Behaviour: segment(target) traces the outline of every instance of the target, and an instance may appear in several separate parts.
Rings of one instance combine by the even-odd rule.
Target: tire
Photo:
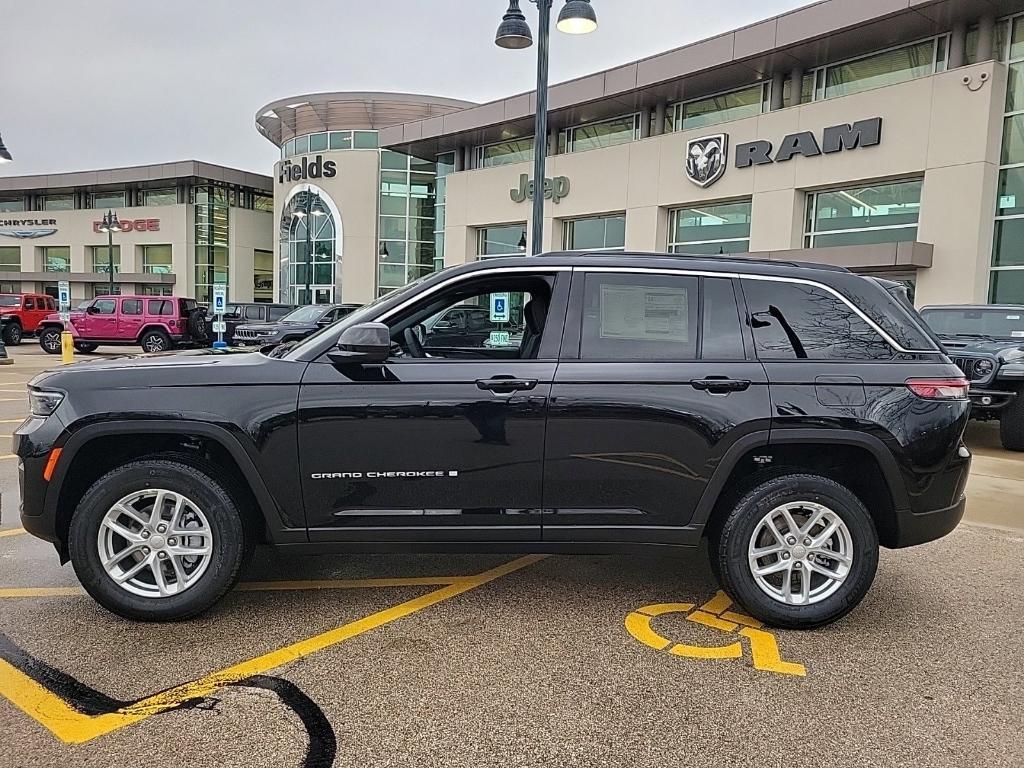
[[[809,474],[785,474],[764,481],[745,494],[710,531],[709,551],[714,570],[726,592],[753,616],[772,626],[793,629],[811,629],[835,622],[857,606],[870,588],[877,569],[879,550],[877,533],[871,516],[858,497],[845,487],[827,478]],[[812,523],[792,547],[786,543],[788,536],[772,536],[766,522],[770,514],[778,515],[775,531],[784,528],[783,505],[795,505],[789,510],[791,519],[800,527]],[[750,547],[763,550],[780,547],[784,554],[767,554],[756,560],[761,569],[792,568],[789,582],[790,600],[785,600],[787,570],[756,578],[750,560]],[[812,541],[818,552],[827,551],[850,556],[851,562],[847,568],[838,560],[806,552],[804,541]],[[817,540],[824,532],[823,525],[837,520],[840,524],[822,547]],[[842,579],[826,579],[822,569],[844,574]],[[807,573],[811,574],[806,599],[800,594]],[[821,510],[820,524],[810,520]]]
[[[151,458],[133,462],[113,470],[96,481],[84,494],[73,515],[68,539],[71,561],[82,586],[104,608],[124,618],[146,621],[177,621],[204,613],[233,587],[252,548],[252,537],[242,518],[238,505],[224,483],[191,464],[164,458]],[[136,544],[155,544],[145,557],[130,554],[112,568],[121,576],[144,558],[151,562],[123,586],[117,583],[101,562],[102,533],[109,538],[104,521],[114,507],[139,494],[145,497],[133,503],[143,522],[149,519],[149,534]],[[146,511],[147,502],[151,513],[153,500],[146,499],[160,490],[185,497],[183,520],[198,509],[210,538],[190,536],[187,541],[195,547],[209,540],[210,552],[206,560],[191,564],[188,558],[176,558],[178,569],[169,560],[156,560],[160,552],[169,553],[174,529],[160,533]],[[154,566],[161,568],[170,593],[163,596],[151,593],[158,588]],[[117,519],[118,524],[130,523],[140,535],[144,527],[123,516]],[[174,508],[173,496],[165,506],[165,521]],[[193,564],[194,570],[178,583],[176,574],[186,572]],[[119,538],[123,545],[130,545],[127,539]]]
[[[205,308],[196,308],[189,313],[186,323],[186,327],[189,334],[194,342],[201,343],[207,339],[208,333],[208,326]]]
[[[19,322],[4,323],[2,337],[5,345],[16,346],[22,344],[23,334],[23,329]]]
[[[168,351],[172,349],[172,344],[170,338],[163,331],[157,330],[149,330],[142,334],[139,340],[144,352],[150,353],[163,352]]]
[[[74,345],[75,349],[83,353],[91,353],[95,351],[99,346],[97,343],[83,342],[75,342]]]
[[[58,328],[45,328],[39,331],[39,344],[44,351],[50,354],[61,354],[61,332]]]
[[[1001,443],[1006,450],[1020,452],[1024,451],[1024,388],[1020,388],[1011,402],[1001,412],[999,418]]]

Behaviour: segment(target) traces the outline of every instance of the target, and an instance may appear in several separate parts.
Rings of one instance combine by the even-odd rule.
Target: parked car
[[[41,322],[49,315],[58,309],[55,299],[45,294],[23,293],[21,294],[0,294],[0,317],[4,343],[10,345],[20,345],[24,335],[36,333]]]
[[[230,590],[257,541],[297,552],[630,552],[699,546],[706,538],[713,568],[725,590],[752,615],[775,626],[809,628],[835,621],[858,605],[873,581],[881,547],[909,547],[945,536],[962,520],[971,454],[961,440],[970,410],[967,381],[908,304],[891,295],[879,281],[831,267],[737,259],[618,254],[493,258],[437,272],[362,308],[335,325],[296,344],[245,354],[201,350],[168,357],[109,360],[45,373],[30,384],[31,416],[16,432],[24,529],[54,544],[62,561],[71,561],[84,588],[108,610],[138,620],[174,620],[201,613]],[[444,348],[425,345],[416,328],[445,309],[469,302],[484,307],[493,293],[508,294],[522,310],[524,331],[518,348]]]
[[[303,339],[324,327],[328,326],[356,310],[360,306],[356,304],[320,304],[305,306],[295,309],[275,322],[241,324],[236,327],[232,342],[238,347],[274,345]]]
[[[195,299],[171,296],[159,297],[140,295],[98,297],[70,312],[69,330],[73,333],[75,348],[83,352],[92,352],[100,345],[140,345],[145,352],[162,352],[178,347],[208,345],[210,340],[207,332],[206,307],[199,307]],[[65,327],[58,314],[51,314],[39,325],[39,344],[49,354],[59,354],[61,350],[61,333]]]
[[[491,321],[490,308],[472,305],[460,305],[446,310],[427,320],[423,325],[422,334],[425,342],[429,345],[439,347],[463,347],[473,348],[493,345],[491,332],[515,332],[522,327],[521,317],[510,318],[508,322]]]
[[[960,367],[971,383],[972,418],[980,420],[999,420],[1001,443],[1007,450],[1024,451],[1024,305],[957,305],[953,306],[930,306],[922,309],[922,316],[939,338],[956,365]]]
[[[231,303],[226,306],[226,311],[223,317],[227,329],[223,337],[228,344],[234,344],[234,333],[239,325],[263,322],[276,322],[295,309],[296,305],[261,303]]]

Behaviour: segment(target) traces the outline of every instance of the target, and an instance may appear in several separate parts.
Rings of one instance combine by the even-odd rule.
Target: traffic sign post
[[[62,362],[66,364],[74,362],[74,350],[73,335],[70,329],[70,282],[62,279],[58,284],[58,302],[61,320],[63,324],[63,329],[61,335],[61,342]]]
[[[226,324],[223,319],[226,309],[226,304],[227,286],[223,284],[218,284],[213,286],[213,311],[215,318],[213,325],[213,329],[217,334],[217,339],[212,346],[216,349],[222,349],[228,347],[227,343],[223,339],[223,334],[226,330]]]

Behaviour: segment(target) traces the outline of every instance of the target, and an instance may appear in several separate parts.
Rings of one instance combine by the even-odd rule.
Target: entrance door
[[[742,330],[733,280],[683,275],[576,270],[567,326],[560,362],[550,401],[546,450],[544,539],[555,541],[628,541],[676,543],[687,540],[686,528],[715,470],[728,449],[747,433],[768,429],[771,414],[767,379],[763,366],[754,360]]]
[[[325,358],[309,365],[299,395],[299,445],[304,497],[311,540],[375,541],[410,541],[539,540],[546,406],[555,371],[567,290],[554,275],[541,271],[531,275],[495,277],[469,275],[451,287],[381,320],[391,329],[394,354],[383,366],[336,366]],[[425,344],[424,322],[457,305],[488,306],[490,293],[522,292],[526,306],[501,338],[504,344],[436,348]]]

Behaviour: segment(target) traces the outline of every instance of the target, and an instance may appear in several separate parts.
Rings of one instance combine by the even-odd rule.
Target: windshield
[[[1003,309],[972,308],[970,309],[927,309],[922,312],[922,316],[932,329],[941,336],[950,337],[975,337],[1005,339],[1024,339],[1024,307],[1020,311]]]
[[[21,297],[14,295],[4,295],[0,297],[0,307],[20,307],[21,303]]]
[[[289,349],[284,357],[292,359],[300,355],[311,345],[316,344],[318,339],[325,333],[336,333],[341,328],[367,321],[375,312],[376,307],[411,290],[428,279],[434,278],[448,270],[444,270],[420,278],[406,285],[380,297],[354,311],[338,322],[324,328],[297,343]]]
[[[281,322],[304,323],[309,323],[316,322],[324,314],[327,307],[320,305],[312,305],[298,308],[281,318]]]

